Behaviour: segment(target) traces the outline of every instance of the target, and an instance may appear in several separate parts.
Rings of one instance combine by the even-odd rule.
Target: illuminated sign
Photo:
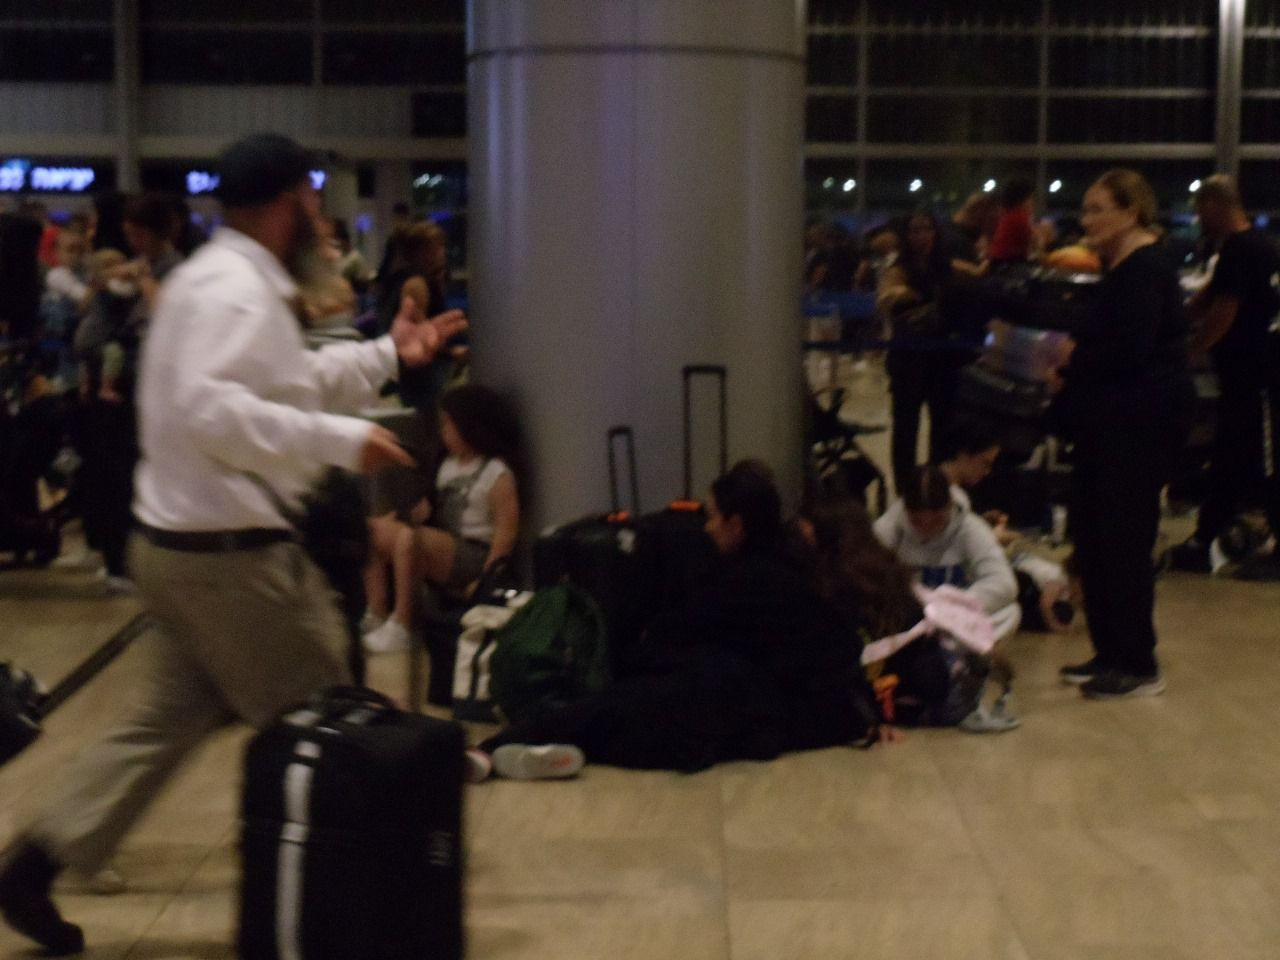
[[[0,165],[0,192],[20,192],[24,191],[60,193],[81,193],[88,189],[96,180],[96,173],[92,168],[78,167],[31,166],[31,162],[23,159],[10,159]]]
[[[185,180],[188,195],[196,195],[212,193],[216,191],[220,182],[220,177],[216,174],[202,170],[192,170],[187,172]],[[309,172],[312,185],[317,191],[323,189],[327,176],[326,172],[321,170],[313,170]]]

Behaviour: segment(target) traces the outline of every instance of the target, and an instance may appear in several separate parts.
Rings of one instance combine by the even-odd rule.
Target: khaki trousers
[[[138,642],[148,661],[140,690],[128,694],[137,704],[129,721],[80,757],[60,798],[26,833],[60,863],[91,873],[100,868],[187,755],[212,732],[239,719],[260,728],[287,707],[328,686],[350,682],[346,647],[349,640],[329,583],[297,543],[283,542],[255,550],[202,554],[162,549],[135,535],[130,545],[130,567],[146,605],[161,627]]]

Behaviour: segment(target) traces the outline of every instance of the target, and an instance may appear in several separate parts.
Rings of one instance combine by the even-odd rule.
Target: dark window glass
[[[53,20],[111,20],[113,16],[113,0],[39,0],[35,3],[30,0],[0,0],[0,19],[11,19],[15,20],[28,19]]]
[[[1062,87],[1187,87],[1208,88],[1216,84],[1216,41],[1206,38],[1168,38],[1130,37],[1116,38],[1069,37],[1054,39],[1050,46],[1050,84]]]
[[[860,0],[810,0],[808,5],[809,19],[811,23],[823,25],[840,24],[851,24],[859,19],[859,12]]]
[[[311,36],[304,32],[263,31],[259,32],[199,30],[186,31],[166,30],[143,30],[141,60],[143,81],[149,83],[199,84],[306,84],[312,81],[312,55]]]
[[[857,181],[858,165],[856,160],[846,159],[812,159],[805,162],[805,193],[807,210],[846,209],[854,206],[861,186]],[[846,184],[851,184],[851,189],[845,190]]]
[[[1280,88],[1280,40],[1264,39],[1246,39],[1244,46],[1243,83],[1245,88]]]
[[[931,209],[944,216],[957,207],[972,193],[982,189],[987,180],[996,180],[996,185],[1013,175],[1035,178],[1036,161],[1014,159],[998,161],[952,158],[940,160],[874,160],[869,162],[866,184],[868,207],[887,212],[901,212],[921,208]],[[916,179],[920,181],[919,189],[912,190],[911,186]]]
[[[1214,138],[1214,112],[1212,99],[1119,98],[1115,99],[1057,99],[1049,102],[1049,141],[1059,143],[1154,142],[1211,142]]]
[[[1250,0],[1246,5],[1246,23],[1250,26],[1275,26],[1280,25],[1280,0]]]
[[[1242,102],[1242,141],[1249,143],[1280,143],[1280,100],[1244,98]]]
[[[1074,26],[1113,25],[1148,26],[1216,26],[1218,19],[1218,0],[1125,0],[1121,3],[1114,0],[1050,0],[1052,22],[1057,25]]]
[[[900,0],[868,0],[873,21],[880,23],[933,24],[1033,25],[1039,23],[1041,16],[1039,3],[1025,2],[1010,2],[1006,0],[930,0],[924,3],[913,3]]]
[[[809,84],[822,85],[855,85],[857,81],[857,62],[858,44],[856,38],[846,35],[830,36],[819,35],[808,38],[807,76]]]
[[[870,79],[874,84],[898,86],[1013,86],[1036,87],[1039,81],[1039,41],[1032,37],[972,36],[931,36],[875,36],[870,45]]]
[[[806,140],[810,142],[847,142],[857,140],[858,128],[857,100],[851,97],[819,96],[810,96],[806,103]]]
[[[190,0],[142,0],[140,7],[140,19],[144,25],[150,22],[264,22],[311,22],[314,16],[312,0],[273,0],[266,2],[259,0],[219,0],[215,3],[197,2]]]
[[[371,84],[466,83],[465,37],[459,33],[385,33],[335,32],[324,36],[324,83],[360,85]]]
[[[878,142],[935,143],[1034,143],[1038,138],[1038,104],[1033,98],[1009,98],[873,97],[869,103],[868,140]]]
[[[1156,194],[1162,211],[1182,212],[1186,210],[1190,195],[1189,188],[1193,180],[1205,178],[1213,173],[1213,162],[1209,160],[1160,160],[1127,159],[1111,161],[1053,161],[1048,166],[1048,183],[1061,182],[1060,189],[1048,196],[1048,209],[1078,214],[1085,192],[1096,179],[1108,170],[1117,167],[1125,167],[1137,170],[1148,180]]]
[[[0,29],[0,80],[13,81],[84,82],[111,82],[114,70],[114,50],[112,33],[102,30],[53,29]]]
[[[322,16],[327,22],[342,23],[418,23],[429,24],[452,23],[461,24],[465,22],[465,0],[322,0]]]
[[[1273,161],[1245,161],[1240,164],[1239,183],[1246,209],[1255,210],[1280,211],[1280,177],[1275,176],[1275,165]],[[1277,217],[1277,222],[1271,226],[1273,230],[1280,226],[1280,217]]]
[[[438,138],[458,138],[466,136],[466,93],[415,93],[412,97],[412,131],[414,136]]]

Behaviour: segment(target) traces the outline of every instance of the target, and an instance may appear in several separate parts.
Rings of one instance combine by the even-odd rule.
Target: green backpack
[[[508,722],[516,722],[604,689],[609,679],[605,622],[601,609],[586,592],[568,582],[539,591],[495,635],[495,648],[490,664],[492,698]]]

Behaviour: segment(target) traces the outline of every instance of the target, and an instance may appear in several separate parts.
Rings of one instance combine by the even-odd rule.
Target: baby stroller
[[[847,393],[841,388],[829,388],[810,395],[808,401],[810,478],[813,489],[825,497],[852,497],[861,501],[874,516],[882,514],[887,506],[887,487],[884,475],[862,448],[858,440],[860,436],[884,432],[885,426],[870,426],[848,422],[839,416]],[[830,401],[825,407],[820,399],[823,394],[830,394]]]

